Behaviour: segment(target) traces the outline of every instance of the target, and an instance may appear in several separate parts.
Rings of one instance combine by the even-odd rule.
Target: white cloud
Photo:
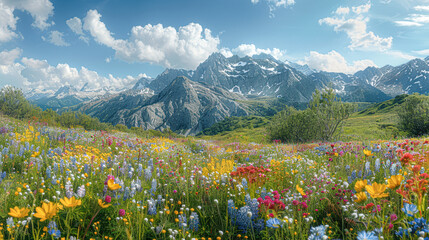
[[[267,4],[269,8],[270,12],[270,17],[274,17],[274,11],[278,8],[282,7],[285,8],[287,7],[295,4],[295,0],[264,0]],[[251,0],[252,3],[255,4],[259,3],[261,1],[259,0]]]
[[[429,6],[425,5],[417,5],[419,6],[415,6],[414,9],[418,11],[429,11]]]
[[[333,26],[335,31],[340,32],[340,31],[345,32],[351,41],[348,47],[352,50],[379,51],[384,51],[390,49],[392,45],[393,38],[391,37],[384,38],[377,35],[373,32],[367,30],[367,24],[370,19],[363,14],[368,12],[372,4],[368,3],[363,5],[352,8],[353,14],[343,14],[340,16],[329,17],[325,18],[319,20],[319,24],[325,24],[331,26]],[[340,12],[344,12],[343,10],[339,10]]]
[[[86,37],[83,31],[82,22],[80,18],[74,17],[75,18],[68,19],[66,22],[66,23],[69,27],[75,34],[79,35],[79,39],[80,39],[85,42],[88,43],[89,41],[88,37]]]
[[[351,64],[347,62],[343,56],[337,52],[333,50],[326,54],[322,54],[315,51],[311,51],[309,56],[305,57],[305,61],[301,63],[307,64],[310,68],[315,69],[320,71],[333,72],[338,72],[352,74],[358,71],[363,70],[370,66],[376,66],[375,63],[370,60],[363,60],[355,61]]]
[[[47,61],[24,57],[21,61],[23,68],[19,74],[25,79],[24,85],[30,89],[34,89],[55,90],[62,86],[69,85],[75,86],[77,89],[81,88],[86,84],[86,88],[89,89],[111,88],[120,89],[125,87],[136,81],[139,77],[128,76],[124,78],[119,78],[109,74],[108,77],[101,76],[96,72],[88,69],[83,66],[79,69],[71,67],[67,64],[58,64],[55,66],[50,65]]]
[[[19,10],[27,12],[33,17],[34,21],[32,25],[42,30],[54,24],[53,22],[48,22],[48,20],[53,14],[54,7],[50,0],[0,0],[0,42],[5,42],[9,41],[18,36],[16,32],[16,25],[18,18],[14,14],[14,10]]]
[[[53,22],[47,22],[48,20],[53,14],[54,7],[50,0],[3,0],[8,6],[30,13],[34,20],[33,26],[43,30],[52,25],[53,25]]]
[[[357,14],[360,14],[367,13],[371,7],[371,4],[369,3],[355,7],[352,7],[352,11]]]
[[[417,22],[409,21],[395,21],[396,25],[401,26],[407,27],[416,26],[423,26],[423,24]]]
[[[349,14],[350,10],[350,8],[346,7],[339,7],[335,12],[336,14],[341,15],[345,15]]]
[[[386,51],[386,55],[387,54],[396,58],[404,59],[407,60],[411,60],[416,58],[415,56],[396,50],[388,50],[390,51]]]
[[[42,37],[43,40],[51,43],[57,46],[70,46],[70,44],[65,41],[63,37],[63,33],[62,33],[58,31],[51,31],[48,37],[49,38]]]
[[[103,88],[122,89],[128,87],[142,77],[146,76],[144,73],[137,76],[129,76],[122,78],[114,76],[110,74],[106,77],[100,75],[95,71],[90,70],[82,66],[80,69],[72,67],[64,63],[53,66],[49,64],[46,60],[42,60],[24,57],[18,63],[17,61],[22,50],[17,48],[12,50],[0,52],[0,80],[1,78],[0,87],[7,85],[11,85],[23,88],[25,91],[32,90],[56,90],[60,87],[70,85],[80,89],[87,83],[87,89],[92,90],[97,90]]]
[[[286,51],[275,48],[271,49],[270,48],[264,49],[258,48],[253,44],[242,44],[237,47],[231,50],[227,48],[223,48],[219,51],[226,57],[230,57],[235,54],[241,57],[246,56],[250,56],[257,55],[263,53],[268,54],[279,60],[285,60],[286,55]]]
[[[0,53],[0,65],[6,66],[14,64],[15,60],[21,56],[22,51],[20,48],[16,48],[9,51],[5,50],[1,52]]]
[[[79,35],[84,35],[82,28],[82,22],[80,18],[74,17],[75,18],[68,19],[66,22],[66,23],[73,32]]]
[[[220,41],[217,37],[213,37],[209,29],[203,29],[201,25],[193,23],[181,27],[177,30],[172,27],[164,27],[160,24],[154,25],[149,24],[145,26],[134,26],[131,30],[130,36],[128,40],[119,39],[115,39],[104,23],[100,20],[101,16],[96,10],[89,10],[83,21],[83,29],[89,32],[96,42],[109,47],[115,50],[117,58],[130,62],[148,62],[158,64],[167,67],[194,69],[212,53],[218,51],[217,47]]]
[[[229,48],[223,48],[218,51],[225,56],[227,58],[232,57],[233,55],[233,54]]]
[[[429,56],[429,49],[426,49],[422,50],[415,51],[413,52],[419,55],[428,56]]]
[[[415,13],[410,13],[412,14],[408,14],[408,16],[402,20],[399,20],[395,21],[396,25],[404,27],[420,27],[424,25],[425,24],[429,23],[429,14]],[[428,12],[429,10],[429,5],[419,5],[414,7],[414,10],[420,12]]]

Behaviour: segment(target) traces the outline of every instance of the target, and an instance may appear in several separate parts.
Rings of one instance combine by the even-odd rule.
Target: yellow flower
[[[36,208],[36,212],[34,215],[34,217],[40,218],[41,223],[42,222],[46,220],[48,220],[55,216],[58,211],[59,207],[60,206],[54,203],[50,202],[48,203],[44,203],[43,202],[42,207],[38,207]]]
[[[23,218],[27,216],[28,216],[28,214],[30,210],[26,208],[21,208],[21,209],[16,206],[14,208],[10,208],[10,212],[7,214],[9,215],[16,218]]]
[[[367,194],[366,196],[365,192],[358,192],[355,196],[358,198],[354,201],[358,203],[359,203],[363,202],[367,200]]]
[[[296,185],[296,189],[302,196],[306,195],[303,189],[298,185]]]
[[[118,184],[115,184],[113,179],[109,179],[107,183],[108,183],[108,188],[111,190],[116,190],[122,187]]]
[[[107,204],[102,201],[101,199],[98,199],[98,203],[100,207],[105,208],[109,207],[111,204]]]
[[[387,185],[383,184],[379,184],[375,182],[371,185],[367,185],[365,188],[369,194],[370,194],[372,198],[381,198],[389,196],[389,193],[384,193],[385,189],[386,191]]]
[[[388,181],[388,186],[390,189],[394,189],[400,186],[401,184],[402,179],[403,181],[403,176],[401,175],[394,175],[396,176],[391,176],[390,180],[389,178]]]
[[[366,157],[367,156],[368,157],[373,155],[371,151],[372,150],[366,150],[364,149],[363,151]]]
[[[367,181],[366,179],[362,181],[362,180],[357,181],[355,184],[355,188],[356,192],[360,192],[364,190],[366,185],[367,185]]]
[[[68,208],[72,208],[78,206],[82,205],[81,204],[81,200],[77,200],[73,195],[73,197],[69,199],[70,198],[65,197],[62,199],[60,199],[61,204],[65,207]]]

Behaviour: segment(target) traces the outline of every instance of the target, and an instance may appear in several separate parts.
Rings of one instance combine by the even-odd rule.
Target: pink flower
[[[108,203],[112,202],[111,201],[111,198],[108,194],[105,198],[105,202]]]
[[[120,209],[119,212],[119,216],[121,216],[121,217],[125,215],[125,210],[124,209]]]

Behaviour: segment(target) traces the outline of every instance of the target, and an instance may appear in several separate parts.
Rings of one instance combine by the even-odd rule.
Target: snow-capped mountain
[[[208,59],[199,65],[195,71],[176,70],[168,69],[154,80],[149,85],[155,92],[159,92],[164,88],[176,77],[184,75],[193,81],[205,83],[209,85],[220,87],[245,96],[264,97],[277,97],[289,102],[307,102],[311,97],[312,92],[316,89],[330,86],[336,89],[337,93],[345,99],[360,101],[379,101],[386,100],[387,96],[385,94],[369,84],[364,82],[358,81],[356,76],[339,73],[319,73],[305,66],[289,62],[282,62],[277,60],[270,55],[266,54],[262,54],[251,57],[247,56],[241,57],[235,55],[228,58],[219,53],[213,53]],[[365,97],[375,94],[380,94],[379,98],[372,96],[368,99]],[[305,74],[295,68],[296,67],[305,70]],[[368,90],[372,94],[367,94]]]
[[[393,97],[394,96],[405,93],[416,93],[414,92],[425,94],[429,93],[429,56],[424,59],[414,59],[404,64],[394,67],[388,65],[381,68],[368,68],[355,74],[355,76],[377,88],[389,95]]]
[[[130,89],[138,90],[148,92],[152,91],[148,89],[145,90],[146,86],[150,83],[152,79],[145,77],[141,77],[135,84],[131,86],[125,86],[121,88],[108,87],[96,88],[90,88],[87,83],[79,89],[75,88],[74,86],[66,85],[59,87],[56,91],[50,90],[43,90],[37,89],[31,90],[25,93],[26,98],[30,101],[43,109],[51,108],[56,111],[62,108],[66,107],[70,107],[86,101],[88,101],[115,94],[126,91]]]

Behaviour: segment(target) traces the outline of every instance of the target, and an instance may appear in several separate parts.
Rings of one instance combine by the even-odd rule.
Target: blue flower
[[[266,226],[269,228],[277,228],[281,227],[281,221],[279,219],[275,218],[270,218],[270,219],[266,221]]]
[[[377,240],[379,239],[377,235],[376,237],[376,234],[372,232],[362,231],[358,233],[357,240]]]
[[[315,227],[311,227],[310,232],[310,236],[309,234],[308,240],[322,240],[325,235],[326,229],[327,228],[323,225],[322,225]]]
[[[418,212],[417,206],[412,204],[404,203],[404,208],[402,208],[402,210],[405,214],[409,216],[413,216],[414,214]]]
[[[199,225],[199,218],[197,213],[196,212],[192,212],[190,217],[189,224],[189,229],[194,231],[198,231]]]

